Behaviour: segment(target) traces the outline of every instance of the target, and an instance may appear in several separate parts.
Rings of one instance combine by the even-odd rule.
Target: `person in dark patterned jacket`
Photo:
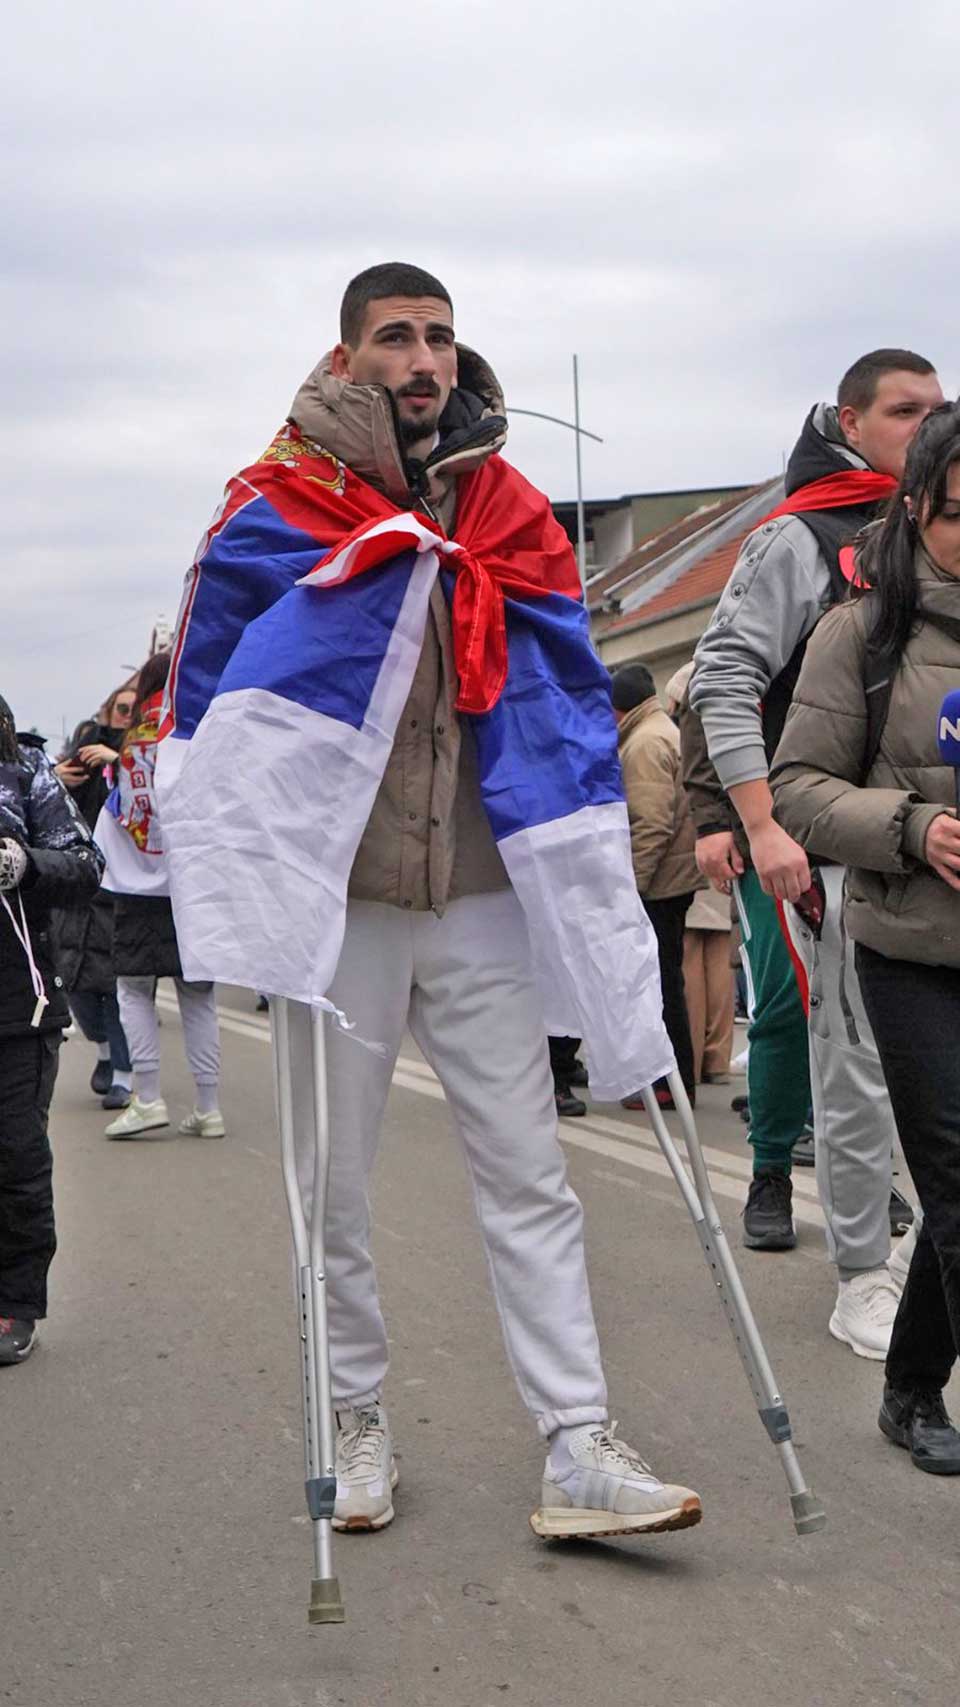
[[[47,1313],[46,1280],[56,1245],[52,1184],[52,1162],[47,1126],[63,1030],[70,1018],[60,979],[55,972],[49,940],[50,908],[85,904],[98,887],[103,862],[86,826],[39,746],[18,743],[12,713],[0,696],[0,1365],[21,1362],[34,1347],[37,1320]]]

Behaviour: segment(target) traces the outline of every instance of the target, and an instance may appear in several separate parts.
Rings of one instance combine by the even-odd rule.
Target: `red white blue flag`
[[[483,802],[512,886],[524,908],[549,1031],[584,1037],[595,1095],[615,1099],[673,1069],[673,1055],[663,1026],[656,941],[636,890],[608,677],[591,646],[572,550],[542,496],[498,456],[459,482],[455,539],[425,515],[404,512],[288,426],[257,465],[232,481],[188,578],[175,644],[158,777],[162,821],[181,956],[187,978],[215,978],[314,1004],[324,1000],[340,957],[349,875],[381,781],[422,648],[431,590],[438,576],[451,607],[460,690],[457,707],[475,735]]]

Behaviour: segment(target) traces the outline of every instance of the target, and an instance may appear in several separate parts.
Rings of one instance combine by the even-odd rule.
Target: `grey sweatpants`
[[[185,1052],[198,1091],[217,1087],[220,1068],[220,1052],[215,990],[213,983],[190,983],[176,977],[175,984],[183,1031]],[[155,1000],[156,978],[120,975],[117,981],[119,1010],[139,1090],[145,1076],[152,1090],[160,1072],[160,1032]]]
[[[814,1120],[817,1185],[825,1217],[828,1253],[842,1271],[858,1271],[882,1265],[890,1255],[889,1202],[892,1177],[892,1155],[897,1133],[881,1065],[862,1000],[850,942],[843,924],[844,867],[828,866],[820,870],[826,896],[825,916],[819,942],[791,905],[783,907],[788,929],[808,984],[810,1075]]]

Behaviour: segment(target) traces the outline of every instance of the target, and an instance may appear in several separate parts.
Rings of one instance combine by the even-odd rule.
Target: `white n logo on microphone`
[[[939,735],[940,742],[951,740],[960,742],[960,719],[955,723],[950,721],[948,717],[942,715],[940,720]]]

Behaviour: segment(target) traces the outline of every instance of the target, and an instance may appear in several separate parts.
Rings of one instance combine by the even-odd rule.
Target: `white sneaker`
[[[336,1446],[337,1493],[332,1524],[336,1531],[368,1531],[382,1529],[394,1519],[392,1491],[397,1485],[398,1477],[386,1412],[381,1404],[373,1403],[356,1409],[346,1408],[337,1411],[338,1436]]]
[[[150,1102],[142,1102],[135,1094],[128,1106],[105,1130],[105,1136],[112,1139],[132,1137],[146,1131],[167,1126],[169,1122],[167,1107],[162,1097]]]
[[[225,1134],[225,1127],[222,1115],[218,1109],[202,1113],[195,1110],[178,1124],[178,1132],[183,1135],[204,1138],[222,1138]]]
[[[921,1219],[918,1215],[906,1233],[892,1248],[890,1257],[886,1265],[891,1282],[899,1294],[903,1293],[917,1239]]]
[[[839,1283],[837,1302],[829,1323],[829,1330],[833,1336],[849,1345],[857,1355],[874,1360],[885,1360],[888,1351],[894,1321],[900,1301],[900,1295],[885,1266],[864,1272]]]
[[[542,1507],[529,1519],[536,1535],[551,1539],[604,1537],[638,1533],[654,1533],[693,1526],[702,1519],[700,1497],[687,1487],[662,1483],[637,1452],[615,1437],[616,1423],[609,1427],[596,1423],[585,1425],[566,1436],[571,1463],[557,1467],[548,1455],[542,1483]]]

